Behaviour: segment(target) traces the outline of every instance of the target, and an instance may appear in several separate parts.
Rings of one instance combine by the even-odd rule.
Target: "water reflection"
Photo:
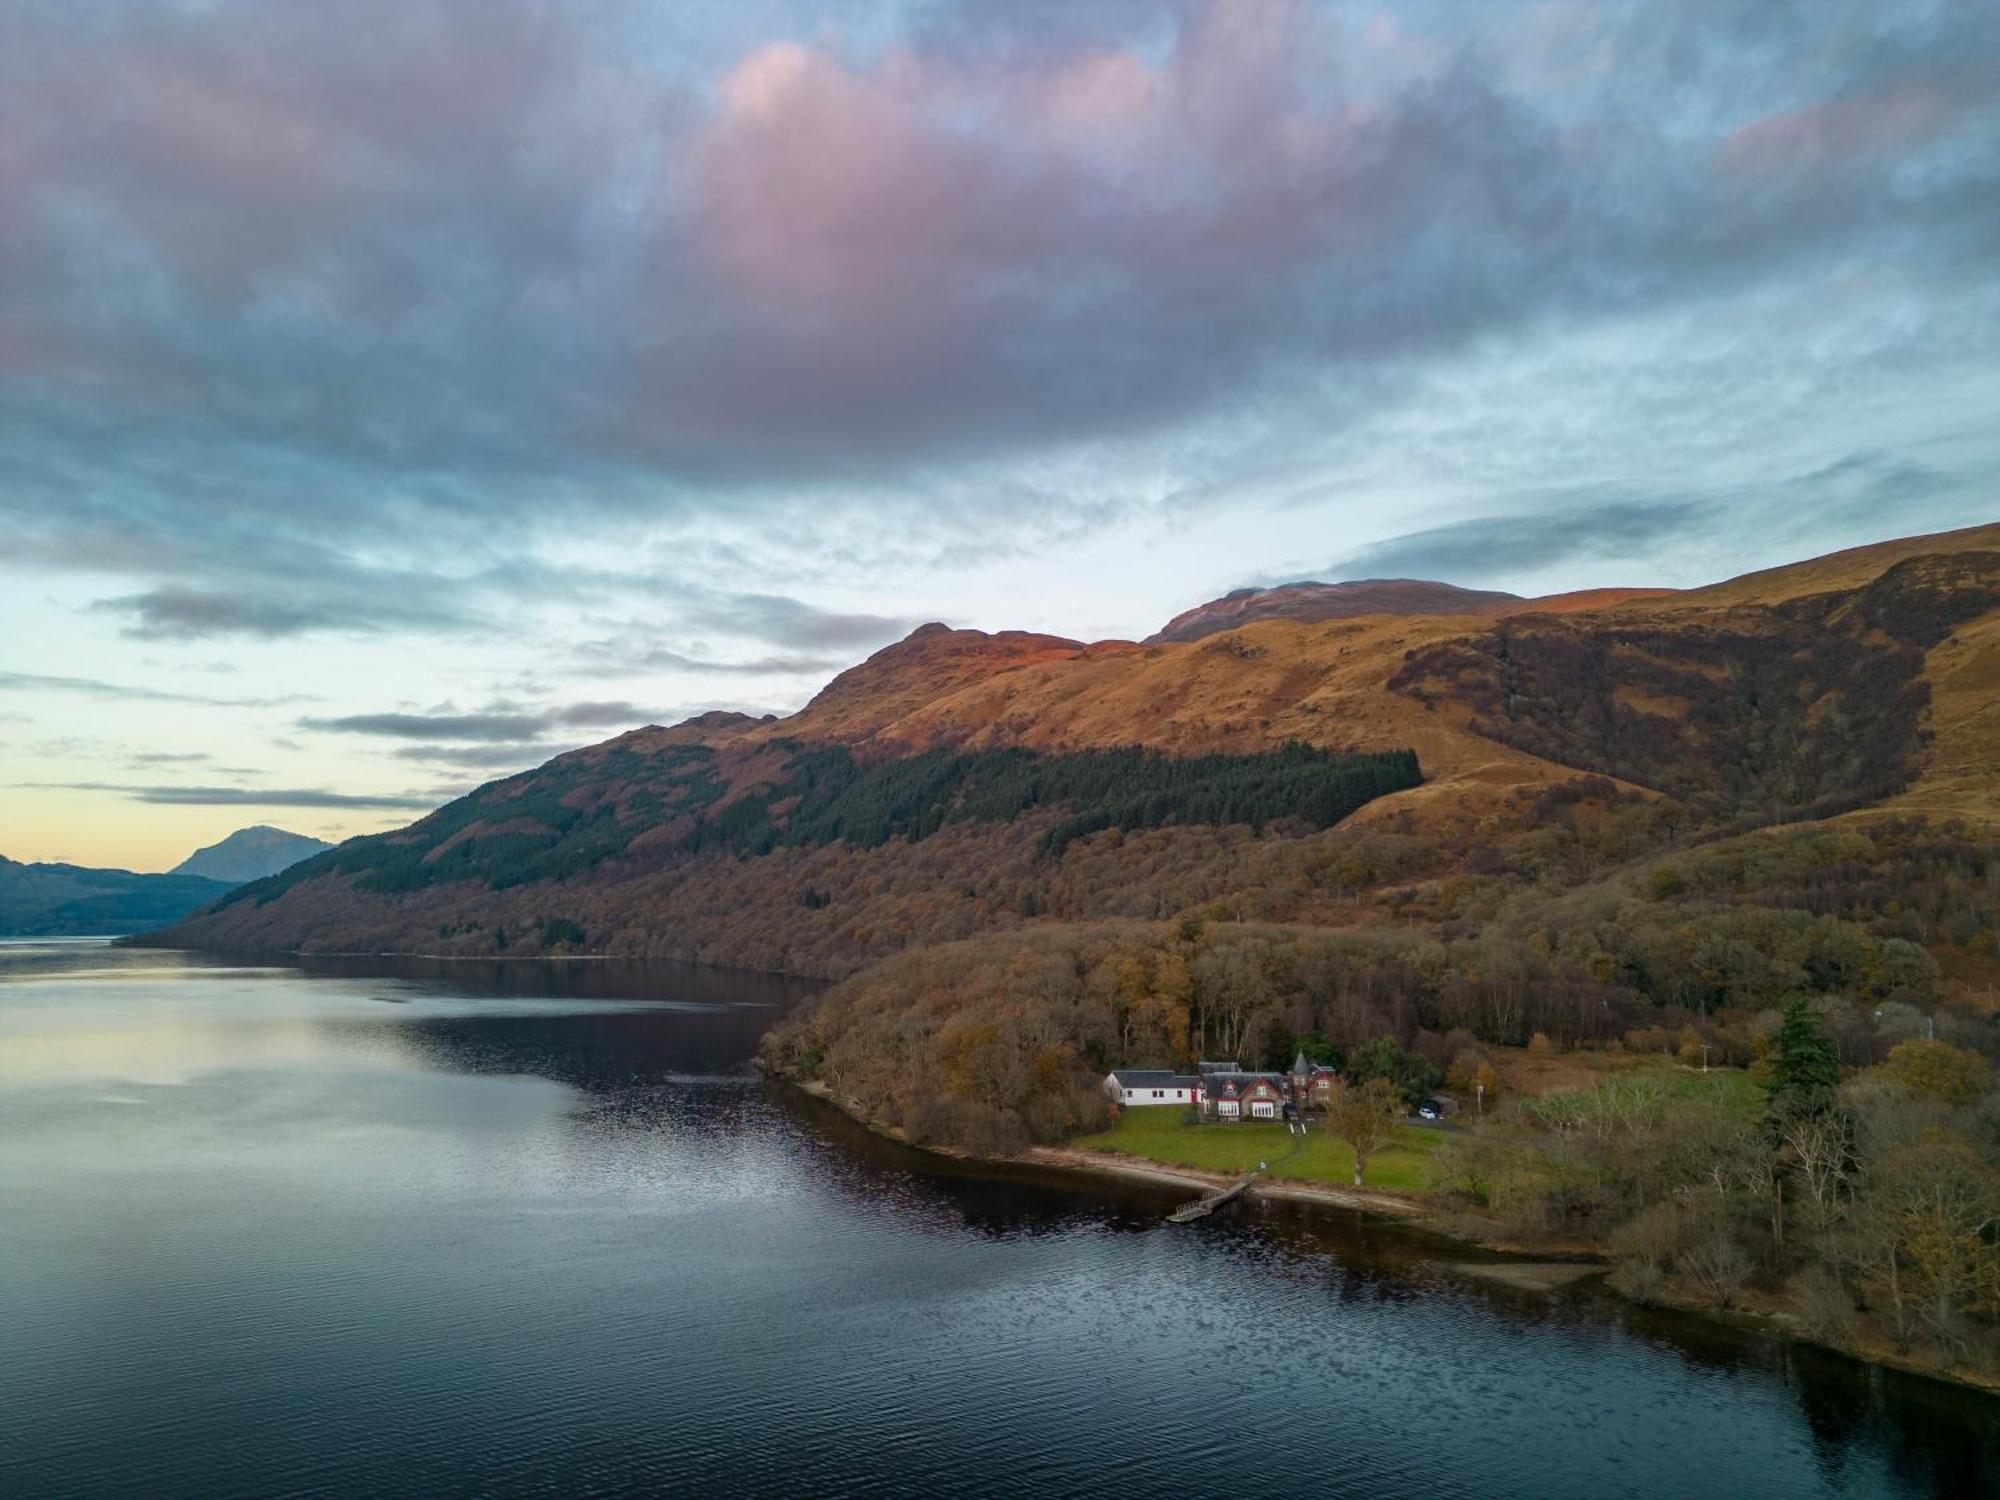
[[[761,1082],[745,1066],[759,1033],[801,990],[768,978],[656,966],[315,963],[303,968],[49,945],[0,955],[0,1342],[0,1494],[541,1493],[814,1489],[970,1493],[1214,1488],[1214,1476],[1250,1474],[1315,1493],[1868,1495],[1989,1492],[1997,1471],[1992,1402],[1706,1323],[1636,1310],[1588,1284],[1552,1296],[1487,1284],[1448,1269],[1468,1252],[1391,1227],[1275,1203],[1178,1229],[1159,1222],[1178,1195],[1155,1187],[952,1164],[884,1141],[817,1101]]]

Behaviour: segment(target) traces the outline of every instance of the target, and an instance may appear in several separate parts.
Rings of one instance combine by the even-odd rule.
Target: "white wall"
[[[1192,1092],[1188,1087],[1159,1089],[1122,1089],[1122,1102],[1129,1106],[1184,1104],[1192,1102]]]

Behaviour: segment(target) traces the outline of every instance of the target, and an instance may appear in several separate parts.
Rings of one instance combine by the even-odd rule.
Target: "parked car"
[[[1417,1113],[1420,1118],[1427,1120],[1437,1120],[1443,1117],[1444,1111],[1437,1101],[1426,1099],[1417,1106]]]

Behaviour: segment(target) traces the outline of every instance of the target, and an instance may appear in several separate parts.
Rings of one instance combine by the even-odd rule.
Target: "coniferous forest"
[[[353,876],[358,890],[390,894],[476,879],[495,889],[579,876],[611,861],[657,859],[661,852],[721,850],[745,856],[834,844],[874,850],[894,840],[921,841],[956,823],[1003,823],[1045,812],[1055,815],[1040,835],[1040,852],[1058,859],[1073,840],[1096,832],[1198,825],[1263,827],[1276,822],[1311,831],[1331,827],[1376,797],[1421,784],[1414,753],[1341,754],[1294,743],[1256,754],[1173,757],[1134,747],[1049,755],[1018,748],[961,753],[943,749],[863,763],[847,748],[782,745],[783,767],[764,781],[734,788],[717,773],[715,752],[699,745],[651,758],[620,751],[596,760],[560,761],[456,803],[400,832],[356,840],[233,894],[228,900],[264,902],[326,872]]]

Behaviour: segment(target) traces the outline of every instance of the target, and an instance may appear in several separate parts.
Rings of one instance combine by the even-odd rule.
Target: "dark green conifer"
[[[1773,1114],[1818,1110],[1826,1106],[1841,1079],[1841,1065],[1824,1028],[1804,998],[1795,998],[1787,1004],[1770,1061],[1769,1107]]]

